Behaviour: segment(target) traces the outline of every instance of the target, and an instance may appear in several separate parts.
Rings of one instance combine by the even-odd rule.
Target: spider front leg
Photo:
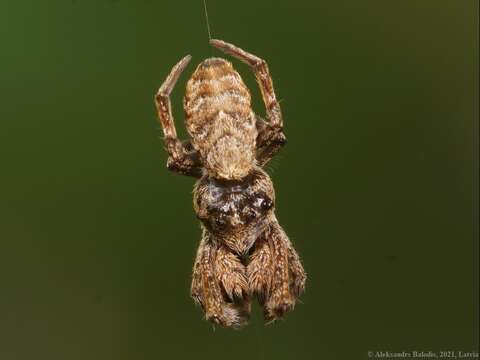
[[[179,77],[191,60],[191,56],[187,55],[175,65],[166,79],[159,89],[155,97],[155,103],[157,110],[159,119],[163,130],[166,149],[169,155],[167,163],[168,169],[185,175],[197,177],[201,177],[201,163],[197,152],[193,150],[189,142],[183,143],[178,139],[173,119],[171,108],[170,95]]]
[[[249,293],[246,276],[246,271],[245,267],[241,262],[237,255],[236,255],[224,245],[221,245],[217,251],[215,262],[215,270],[222,288],[225,294],[226,300],[231,302],[240,303],[249,298]]]
[[[274,220],[264,235],[264,239],[259,239],[247,269],[249,284],[253,292],[256,293],[264,308],[264,313],[266,321],[274,321],[281,318],[289,311],[293,308],[299,295],[304,291],[306,276],[302,265],[296,252],[285,233],[278,223]]]
[[[270,295],[273,272],[273,264],[272,253],[267,240],[263,237],[256,240],[252,254],[250,258],[250,262],[247,267],[248,284],[250,289],[257,297],[260,303],[263,305]]]
[[[283,121],[280,106],[275,94],[272,81],[266,61],[235,46],[220,40],[213,39],[209,41],[211,45],[249,65],[254,73],[256,79],[259,85],[266,110],[267,121],[258,118],[257,125],[258,132],[257,141],[257,161],[260,166],[265,165],[281,148],[286,142],[286,138],[283,132]]]
[[[205,314],[206,319],[218,325],[229,327],[239,327],[245,325],[248,319],[250,310],[250,300],[247,293],[244,267],[240,262],[232,258],[232,254],[222,247],[215,243],[208,232],[204,232],[197,254],[194,266],[192,279],[191,294],[196,303],[200,304]]]

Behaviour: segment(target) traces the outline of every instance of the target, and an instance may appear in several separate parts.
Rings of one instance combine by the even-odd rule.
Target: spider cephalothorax
[[[224,243],[238,255],[243,256],[250,250],[255,241],[268,223],[266,219],[273,216],[274,194],[273,185],[267,174],[259,168],[254,168],[251,173],[241,180],[220,180],[206,176],[197,183],[194,193],[194,205],[197,216],[208,231],[215,234],[216,239]]]
[[[265,61],[234,46],[219,40],[211,40],[212,45],[250,65],[259,84],[266,108],[267,119],[263,120],[252,111],[250,92],[230,62],[220,58],[205,59],[197,68],[187,84],[184,102],[187,130],[190,136],[190,141],[181,142],[177,137],[171,111],[169,96],[176,82],[190,60],[190,55],[183,58],[172,70],[155,97],[159,118],[164,132],[166,146],[169,156],[167,165],[170,170],[199,178],[194,190],[194,209],[202,225],[203,233],[193,270],[191,293],[194,300],[202,306],[207,319],[224,326],[242,326],[248,321],[252,296],[256,296],[264,308],[265,318],[269,321],[278,319],[294,306],[297,298],[304,289],[306,276],[298,256],[274,214],[275,195],[271,179],[262,168],[278,151],[285,142],[279,103],[276,99],[271,78]]]

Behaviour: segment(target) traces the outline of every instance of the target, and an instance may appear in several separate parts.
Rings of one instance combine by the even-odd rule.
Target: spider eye
[[[218,213],[214,218],[214,222],[215,226],[220,227],[221,227],[225,226],[227,222],[226,219],[226,215],[223,213]]]
[[[273,201],[270,199],[268,198],[264,198],[262,202],[261,207],[263,210],[267,210],[273,207]]]
[[[259,214],[258,215],[257,211],[249,207],[248,207],[244,209],[243,214],[243,218],[248,222],[252,221],[252,220],[256,219]]]
[[[255,200],[254,205],[254,206],[261,209],[265,211],[268,210],[273,207],[273,202],[270,198],[266,197],[259,197]]]

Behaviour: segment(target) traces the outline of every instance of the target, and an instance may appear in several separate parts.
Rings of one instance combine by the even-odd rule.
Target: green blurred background
[[[29,1],[1,0],[0,5],[0,120],[1,172],[0,183],[0,359],[246,359],[366,359],[367,351],[450,350],[472,351],[478,348],[478,234],[476,226],[477,108],[477,0],[336,1],[207,1],[213,36],[236,44],[268,60],[283,109],[288,145],[269,168],[277,190],[277,215],[300,253],[309,276],[306,293],[293,313],[276,325],[266,327],[256,306],[250,326],[240,331],[213,329],[189,297],[190,273],[200,233],[192,208],[192,179],[169,173],[153,103],[154,93],[176,61],[188,53],[195,58],[172,96],[178,131],[184,136],[182,98],[186,80],[200,60],[220,53],[209,48],[202,1],[119,0]],[[243,64],[233,61],[255,96],[254,109],[264,114],[253,76]]]

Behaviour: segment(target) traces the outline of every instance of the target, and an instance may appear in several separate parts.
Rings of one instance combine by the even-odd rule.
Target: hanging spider
[[[193,269],[191,296],[202,308],[207,319],[217,324],[228,327],[238,327],[246,324],[249,317],[252,297],[256,297],[263,307],[266,322],[277,320],[294,307],[297,298],[304,291],[306,276],[298,255],[274,214],[275,195],[272,181],[263,168],[285,143],[280,107],[275,95],[267,63],[263,60],[229,43],[212,39],[210,44],[250,66],[260,87],[266,110],[266,121],[252,111],[250,92],[231,63],[221,58],[208,58],[201,63],[187,83],[184,104],[187,130],[191,139],[183,142],[178,139],[172,115],[169,96],[175,84],[192,58],[188,55],[175,65],[155,96],[155,102],[164,134],[168,155],[167,168],[181,174],[199,178],[194,189],[194,209],[201,222],[203,232]]]

